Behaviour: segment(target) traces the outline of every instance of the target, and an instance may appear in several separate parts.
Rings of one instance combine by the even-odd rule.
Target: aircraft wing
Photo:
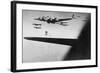
[[[24,39],[33,41],[37,41],[49,43],[52,43],[65,45],[72,45],[77,42],[77,39],[66,39],[62,38],[64,39],[58,38],[47,38],[43,37],[45,38],[41,37],[24,37]]]
[[[37,19],[33,19],[36,20],[43,21],[41,20],[43,19],[35,18]]]

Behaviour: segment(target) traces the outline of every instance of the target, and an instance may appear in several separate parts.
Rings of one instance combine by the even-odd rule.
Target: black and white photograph
[[[63,4],[51,3],[31,2],[16,1],[12,1],[11,6],[12,7],[11,10],[12,15],[11,16],[11,44],[11,71],[13,72],[32,71],[44,70],[63,69],[76,68],[93,67],[97,67],[97,8],[96,6],[80,5]]]
[[[23,35],[23,63],[32,62],[41,62],[56,61],[73,60],[74,60],[91,59],[90,55],[91,51],[90,53],[90,31],[91,19],[91,15],[90,13],[86,13],[70,12],[59,12],[50,11],[28,10],[23,10],[22,14],[23,16]]]

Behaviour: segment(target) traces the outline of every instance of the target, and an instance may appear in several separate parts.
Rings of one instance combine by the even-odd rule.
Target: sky
[[[49,38],[47,37],[52,38],[64,38],[77,39],[77,38],[79,34],[86,22],[82,20],[85,20],[89,15],[89,13],[83,13],[67,12],[47,11],[31,10],[23,10],[23,36],[28,37],[45,37]],[[64,26],[57,24],[49,24],[45,22],[37,20],[33,20],[36,18],[44,16],[50,16],[51,18],[56,17],[58,18],[56,19],[68,18],[72,18],[73,13],[74,14],[76,19],[71,20],[67,21],[63,21],[65,22],[69,22],[67,23],[63,23],[68,25],[69,26]],[[31,24],[35,24],[33,23],[42,24],[41,29],[39,29],[33,28],[35,27]],[[45,31],[48,31],[48,36],[45,36]]]

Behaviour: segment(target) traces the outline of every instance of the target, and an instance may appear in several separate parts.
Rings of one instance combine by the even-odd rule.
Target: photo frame
[[[14,72],[33,71],[62,69],[80,68],[91,67],[97,67],[97,24],[98,8],[97,6],[83,5],[66,4],[50,3],[37,2],[17,1],[11,1],[11,71]]]

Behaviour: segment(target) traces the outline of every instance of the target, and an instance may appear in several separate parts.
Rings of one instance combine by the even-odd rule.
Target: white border
[[[65,6],[67,7],[52,6],[36,5],[21,4],[17,4],[17,46],[16,48],[17,52],[16,50],[17,54],[17,70],[27,69],[31,69],[46,68],[61,67],[66,67],[79,66],[92,65],[96,65],[95,58],[96,60],[96,43],[95,45],[96,41],[95,42],[96,38],[95,40],[96,37],[95,35],[96,33],[96,22],[95,18],[96,19],[95,15],[96,11],[94,8],[89,8],[73,7],[69,7]],[[34,63],[22,63],[22,9],[36,10],[40,10],[53,11],[61,11],[65,12],[63,11],[72,12],[78,12],[91,13],[91,33],[92,31],[91,36],[91,60],[87,60],[71,61],[65,61],[61,62],[63,61],[57,62],[50,62]]]

